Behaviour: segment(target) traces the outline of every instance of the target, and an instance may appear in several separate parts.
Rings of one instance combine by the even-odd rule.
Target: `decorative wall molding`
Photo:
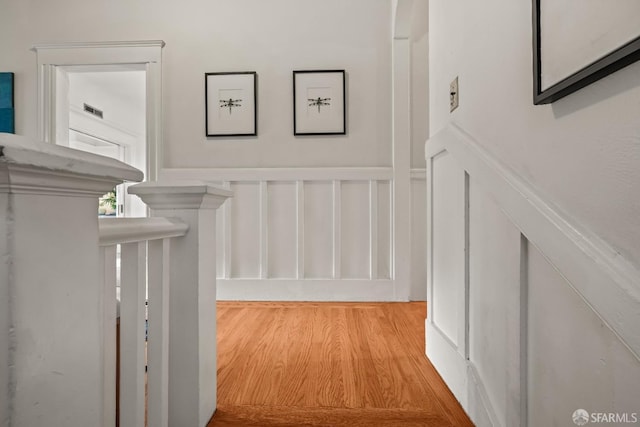
[[[410,176],[412,180],[426,180],[426,168],[412,168],[410,171]]]
[[[345,167],[343,168],[165,168],[161,170],[159,176],[161,180],[169,179],[188,180],[228,181],[332,181],[334,180],[349,181],[392,180],[393,171],[391,167]]]
[[[160,40],[143,41],[40,43],[33,46],[32,50],[36,52],[38,69],[38,136],[43,142],[55,143],[57,131],[56,115],[57,103],[56,85],[57,67],[72,66],[108,66],[132,64],[143,64],[146,69],[146,110],[147,180],[157,180],[158,169],[163,165],[162,142],[162,49],[166,44]]]
[[[580,227],[564,214],[545,201],[531,185],[525,182],[513,172],[502,165],[485,150],[469,135],[455,125],[450,125],[427,142],[425,152],[428,159],[445,149],[454,156],[456,160],[495,201],[532,244],[538,248],[603,320],[621,339],[640,360],[640,304],[640,273],[611,247],[591,232]]]
[[[218,279],[218,300],[293,301],[337,301],[372,302],[395,301],[393,280],[344,279]]]
[[[611,380],[606,393],[634,392],[633,386],[613,380],[622,373],[614,365],[617,360],[640,361],[640,288],[640,273],[609,246],[590,231],[579,228],[568,216],[543,199],[533,187],[495,159],[458,126],[451,124],[434,136],[426,143],[427,175],[427,225],[428,317],[426,323],[426,354],[477,426],[527,425],[532,420],[530,406],[543,404],[540,396],[548,396],[552,382],[531,382],[528,376],[531,369],[564,375],[569,363],[583,368],[602,362],[603,372],[596,377]],[[545,353],[540,351],[540,327],[575,315],[582,319],[563,332],[599,337],[589,348],[601,353],[563,359],[563,351]],[[553,312],[544,307],[547,298],[554,299],[539,287],[540,283],[554,283],[560,295],[572,303],[571,307],[556,304]],[[556,420],[563,417],[564,405],[533,420]],[[539,255],[535,270],[530,265],[533,251]],[[532,339],[537,339],[538,348],[529,347]],[[529,280],[536,280],[537,287],[530,289]],[[488,256],[485,249],[496,250],[495,255]],[[497,350],[482,350],[482,346],[495,347]],[[562,393],[572,392],[571,386],[566,386]],[[548,353],[557,358],[547,362]],[[488,293],[484,298],[473,292]],[[439,253],[434,257],[436,242]],[[533,290],[537,299],[531,300]],[[578,332],[580,328],[592,328]]]
[[[234,192],[233,198],[226,202],[219,215],[217,231],[220,243],[218,247],[218,298],[224,299],[382,301],[408,300],[409,294],[398,290],[393,274],[393,200],[392,195],[393,170],[389,167],[356,167],[352,168],[253,168],[163,169],[160,173],[160,182],[191,180],[213,182]]]

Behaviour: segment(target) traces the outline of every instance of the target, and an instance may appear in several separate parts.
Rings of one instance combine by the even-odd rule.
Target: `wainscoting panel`
[[[538,249],[531,247],[529,251],[529,311],[528,370],[529,386],[528,425],[564,425],[576,409],[583,408],[591,412],[612,412],[622,414],[638,413],[640,384],[640,363],[621,341],[576,291],[544,257]]]
[[[433,279],[432,293],[430,298],[433,323],[460,352],[464,355],[465,299],[465,206],[465,187],[464,172],[456,163],[454,158],[445,150],[432,158],[432,195],[433,201],[431,234],[433,239],[433,267],[431,272]]]
[[[268,246],[266,250],[267,260],[267,278],[285,278],[296,277],[297,269],[297,184],[293,182],[284,182],[276,181],[267,183],[267,207],[266,218],[267,224],[266,228]]]
[[[373,278],[388,279],[392,277],[392,218],[392,190],[390,181],[377,181],[377,239],[378,243],[377,248],[377,257],[373,257],[374,263],[374,267],[377,266],[377,272],[375,270]],[[423,247],[427,236],[423,235],[422,243]],[[426,281],[422,281],[422,286],[426,289]],[[423,200],[426,196],[423,192],[422,196]]]
[[[340,216],[341,222],[341,277],[347,279],[370,278],[370,254],[377,246],[378,240],[370,240],[371,218],[375,213],[371,209],[369,198],[370,194],[368,182],[348,181],[342,183],[340,204],[341,208]]]
[[[336,223],[334,219],[334,184],[330,181],[317,181],[304,183],[304,225],[303,229],[304,253],[304,270],[299,278],[328,279],[333,278],[334,252],[334,239]],[[340,185],[339,181],[336,185]]]
[[[531,186],[499,163],[467,134],[452,124],[427,141],[427,239],[428,317],[426,321],[426,354],[477,426],[512,426],[571,425],[574,411],[582,408],[590,412],[615,413],[632,420],[638,412],[637,398],[640,394],[640,299],[637,286],[640,276],[632,266],[590,231],[581,228],[542,199]]]
[[[411,266],[411,276],[410,299],[416,301],[426,301],[427,297],[427,270],[425,261],[427,256],[426,249],[426,194],[427,190],[426,183],[426,173],[424,169],[413,169],[411,175],[411,202],[412,206],[411,227],[412,232],[411,251],[412,255]]]
[[[196,180],[216,183],[232,190],[235,194],[218,215],[218,299],[385,301],[408,300],[409,295],[398,295],[393,278],[393,241],[392,168],[301,168],[297,169],[165,169],[161,171],[161,180]]]
[[[473,365],[478,379],[484,390],[484,397],[488,402],[487,409],[494,425],[510,426],[519,424],[520,366],[520,266],[521,233],[488,196],[479,185],[469,185],[469,300],[468,363]]]
[[[227,223],[230,227],[231,239],[231,264],[230,277],[247,278],[251,277],[255,278],[260,277],[261,257],[261,238],[264,238],[261,228],[261,199],[260,194],[261,190],[259,182],[233,182],[230,187],[234,194],[230,216],[236,220]],[[218,229],[218,235],[223,234]]]

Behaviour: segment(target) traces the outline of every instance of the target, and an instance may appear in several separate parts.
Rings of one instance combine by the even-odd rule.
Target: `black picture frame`
[[[257,136],[258,123],[257,118],[257,73],[253,71],[241,71],[239,72],[213,72],[205,73],[205,133],[207,137],[224,137]],[[231,94],[235,93],[243,97],[234,99],[235,96],[230,96],[228,100],[220,97],[224,93]],[[221,113],[228,108],[229,117]],[[231,117],[235,113],[237,117]]]
[[[346,74],[344,69],[336,69],[332,70],[293,70],[293,130],[295,136],[312,135],[346,135]],[[325,97],[309,98],[311,92],[317,94],[323,93],[332,94]],[[317,107],[318,116],[313,117],[306,113],[311,111],[310,106],[315,113]]]
[[[542,88],[542,57],[545,53],[541,51],[541,11],[540,6],[541,0],[532,0],[533,50],[533,103],[537,105],[552,103],[633,63],[640,60],[640,27],[638,31],[638,37],[614,49],[590,64],[586,64],[580,69],[553,85],[545,89]]]

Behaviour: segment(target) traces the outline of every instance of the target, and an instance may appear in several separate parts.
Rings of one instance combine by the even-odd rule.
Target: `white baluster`
[[[171,388],[169,392],[169,423],[173,426],[196,427],[206,425],[214,413],[216,406],[216,345],[216,259],[215,255],[216,209],[233,193],[206,184],[193,183],[146,183],[129,187],[129,193],[139,195],[149,207],[153,217],[176,217],[190,228],[185,237],[177,238],[172,242],[171,271],[169,374]]]
[[[103,422],[103,426],[114,426],[116,421],[115,419],[116,411],[116,345],[117,311],[116,288],[117,284],[116,269],[116,245],[100,247],[100,260],[101,264],[99,272],[101,273],[102,280],[103,310],[103,364],[104,374],[103,381],[104,393]]]
[[[165,239],[149,241],[148,246],[148,265],[149,273],[148,280],[149,294],[148,319],[148,425],[155,427],[168,427],[168,368],[169,346],[169,301],[170,259],[170,239]]]
[[[120,322],[121,351],[120,360],[120,427],[144,426],[145,422],[145,347],[145,331],[146,241],[141,242],[121,244],[121,289]]]

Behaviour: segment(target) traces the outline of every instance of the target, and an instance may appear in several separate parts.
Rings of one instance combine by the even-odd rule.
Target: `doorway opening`
[[[87,144],[96,147],[107,147],[113,144],[123,146],[125,162],[145,171],[145,180],[157,180],[159,168],[162,164],[162,116],[161,112],[162,88],[161,74],[162,66],[162,49],[166,43],[160,40],[140,41],[88,42],[50,43],[35,45],[32,50],[36,52],[38,68],[38,125],[39,137],[42,141],[67,145],[72,137],[86,148]],[[145,147],[135,154],[136,160],[127,161],[127,156],[134,157],[133,152],[127,153],[127,147],[133,147],[126,142],[131,136],[105,137],[77,128],[73,122],[74,118],[73,108],[69,108],[71,80],[85,78],[92,73],[102,74],[104,78],[124,75],[130,72],[138,72],[144,76],[144,134],[142,138]],[[84,102],[76,108],[86,113],[100,111],[106,121],[105,112],[99,106]],[[111,86],[115,91],[123,88],[116,84]],[[102,148],[89,148],[93,150],[102,150]]]
[[[147,175],[146,142],[146,72],[143,66],[136,64],[112,66],[93,65],[89,66],[60,66],[56,68],[56,92],[57,96],[56,121],[56,144],[113,158],[128,164],[140,170]],[[127,194],[126,188],[129,184],[124,183],[118,186],[101,198],[99,212],[100,216],[113,216],[142,217],[146,216],[146,207],[139,198]]]

